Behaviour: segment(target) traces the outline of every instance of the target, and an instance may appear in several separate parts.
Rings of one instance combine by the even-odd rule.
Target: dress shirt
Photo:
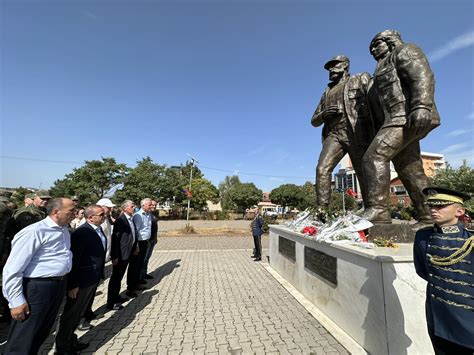
[[[139,241],[145,241],[150,239],[151,235],[152,217],[150,213],[149,212],[145,212],[141,208],[133,217],[133,222],[134,222],[138,232],[139,233],[138,238]]]
[[[9,302],[10,308],[18,307],[26,302],[23,292],[22,282],[24,277],[33,278],[41,278],[62,276],[66,274],[71,270],[72,262],[72,253],[70,250],[70,235],[67,226],[58,226],[49,216],[44,219],[25,228],[16,234],[12,242],[11,254],[7,261],[3,270],[3,293],[5,297]]]
[[[101,240],[103,246],[105,251],[107,248],[107,239],[105,235],[100,226],[97,226],[93,224],[91,224],[87,222],[95,231],[97,233]]]

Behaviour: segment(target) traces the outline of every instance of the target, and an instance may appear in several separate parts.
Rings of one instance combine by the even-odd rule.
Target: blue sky
[[[422,141],[422,151],[444,154],[447,161],[457,168],[465,158],[472,167],[474,163],[474,63],[473,59],[474,33],[472,0],[420,1],[264,1],[260,0],[240,1],[110,1],[45,1],[2,0],[1,4],[0,105],[0,186],[47,187],[86,160],[112,156],[130,166],[147,155],[160,164],[175,165],[186,162],[188,152],[196,157],[205,176],[217,185],[227,175],[237,173],[244,182],[251,181],[266,192],[284,183],[301,184],[313,178],[321,146],[321,128],[312,128],[310,119],[328,81],[328,73],[322,66],[332,56],[342,53],[351,58],[351,73],[375,71],[375,62],[368,52],[368,44],[375,34],[387,28],[398,29],[405,41],[418,44],[428,56],[436,78],[436,100],[443,124]]]

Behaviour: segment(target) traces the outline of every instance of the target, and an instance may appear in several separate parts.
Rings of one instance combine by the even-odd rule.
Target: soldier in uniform
[[[370,45],[370,51],[377,63],[371,87],[369,91],[369,98],[375,97],[379,100],[372,105],[375,100],[370,100],[374,123],[377,133],[363,157],[363,177],[370,188],[367,195],[368,199],[363,217],[377,223],[391,223],[389,211],[390,161],[392,161],[397,172],[409,195],[418,214],[417,219],[423,223],[431,223],[428,210],[424,204],[423,188],[428,187],[429,181],[424,172],[421,158],[419,141],[440,124],[440,118],[434,102],[434,77],[426,57],[419,47],[402,42],[399,32],[392,30],[385,30],[375,36]]]
[[[429,334],[436,354],[474,354],[474,346],[474,237],[471,231],[465,229],[464,224],[457,220],[464,215],[463,202],[469,199],[469,195],[444,188],[429,187],[422,190],[427,197],[426,202],[435,226],[418,230],[415,237],[414,248],[414,262],[417,274],[427,281],[426,316]]]
[[[32,204],[20,208],[13,214],[14,226],[14,234],[15,234],[27,226],[37,222],[45,218],[46,216],[45,206],[46,206],[51,197],[47,191],[37,191],[34,196]]]
[[[6,206],[10,199],[12,192],[5,190],[0,190],[0,271],[2,271],[7,258],[10,247],[10,240],[8,232],[11,224],[11,219],[12,213],[11,209]],[[0,304],[2,305],[3,309],[0,319],[1,322],[9,322],[11,318],[8,303],[4,298],[3,295],[0,295]]]
[[[335,167],[347,152],[349,153],[354,169],[359,177],[364,201],[367,189],[365,188],[361,163],[363,155],[370,143],[370,121],[366,98],[367,88],[371,76],[367,73],[360,73],[353,76],[349,75],[349,59],[343,55],[337,55],[325,64],[324,68],[329,71],[329,83],[311,119],[311,124],[315,127],[325,124],[322,131],[323,145],[316,170],[316,200],[318,206],[325,207],[329,205],[331,190],[331,174]]]
[[[7,228],[10,221],[10,218],[12,214],[12,211],[7,205],[13,192],[6,190],[0,190],[0,255],[3,255],[3,249],[4,247]]]

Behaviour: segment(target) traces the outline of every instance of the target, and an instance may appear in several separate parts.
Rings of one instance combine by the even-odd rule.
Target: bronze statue
[[[363,179],[362,160],[364,154],[370,143],[370,121],[368,107],[366,99],[367,89],[371,76],[367,73],[360,73],[353,76],[349,75],[349,59],[343,55],[338,55],[327,62],[324,67],[329,73],[329,83],[311,120],[312,125],[317,127],[324,123],[322,132],[323,146],[316,170],[316,200],[318,206],[327,207],[330,201],[331,187],[331,174],[333,170],[347,152],[350,156],[354,169],[359,178],[364,202],[366,197],[365,179]]]
[[[428,224],[431,220],[428,209],[424,204],[424,197],[422,190],[430,184],[424,172],[420,155],[420,146],[419,141],[441,123],[434,101],[434,90],[435,80],[426,57],[420,48],[415,45],[403,42],[399,33],[393,30],[385,30],[374,37],[370,44],[370,52],[377,62],[375,71],[368,95],[376,133],[362,160],[363,172],[362,177],[368,187],[367,194],[366,209],[363,216],[373,222],[380,223],[392,223],[388,209],[390,180],[390,161],[392,161],[399,177],[407,190],[418,215],[418,221]]]

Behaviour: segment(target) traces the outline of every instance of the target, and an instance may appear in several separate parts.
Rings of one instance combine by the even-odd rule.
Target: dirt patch
[[[218,227],[214,228],[194,228],[194,231],[192,233],[185,228],[174,230],[164,231],[159,235],[165,237],[184,236],[216,236],[220,235],[231,236],[242,236],[250,234],[250,230],[244,229],[240,229],[224,227]]]

